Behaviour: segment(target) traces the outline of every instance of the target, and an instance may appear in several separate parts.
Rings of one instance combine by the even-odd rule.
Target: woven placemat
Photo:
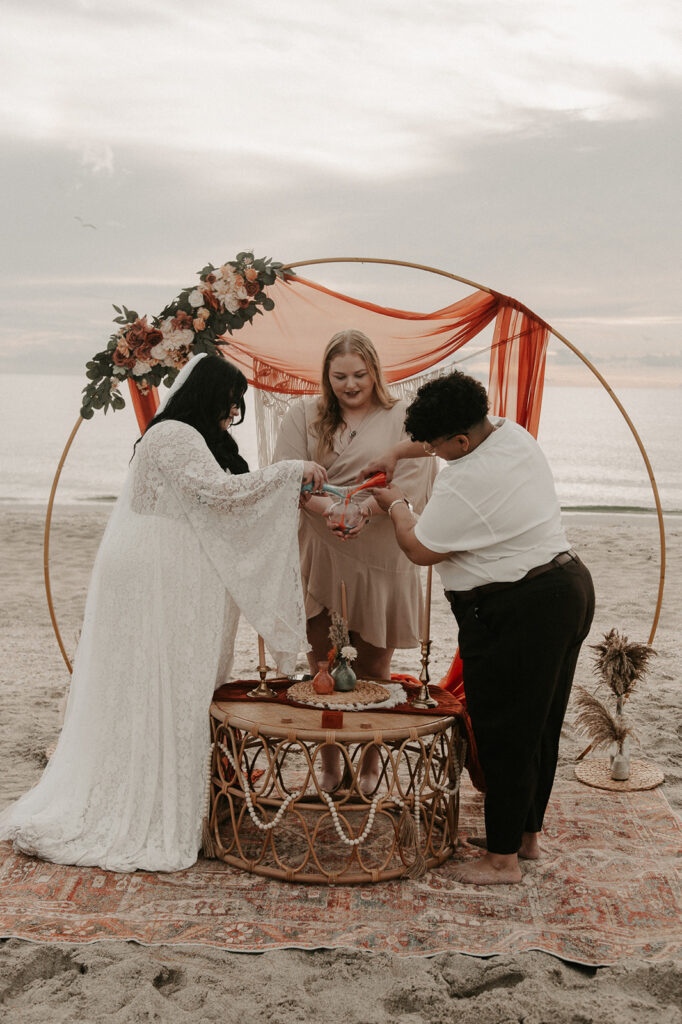
[[[390,691],[381,684],[364,680],[357,680],[355,688],[351,691],[335,691],[330,694],[319,694],[314,690],[312,681],[303,681],[293,684],[287,691],[289,697],[300,703],[333,708],[342,708],[348,705],[358,705],[377,704],[389,699]]]
[[[575,767],[575,775],[582,782],[592,787],[614,791],[633,791],[653,789],[664,781],[664,773],[656,765],[640,760],[632,760],[630,764],[630,776],[627,780],[619,781],[611,779],[611,767],[608,757],[580,761]]]

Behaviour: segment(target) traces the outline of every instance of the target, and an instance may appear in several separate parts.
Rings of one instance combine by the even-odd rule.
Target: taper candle
[[[345,583],[344,581],[341,581],[341,599],[342,617],[348,625],[348,614],[347,599]]]
[[[422,641],[427,644],[430,640],[430,628],[431,606],[432,572],[432,567],[430,564],[427,571],[426,586],[424,602],[424,611],[422,625]]]
[[[259,664],[259,668],[263,668],[266,666],[266,662],[265,647],[263,638],[258,634],[258,642]]]

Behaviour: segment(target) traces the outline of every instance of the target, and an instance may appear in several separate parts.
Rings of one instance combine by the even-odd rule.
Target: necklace
[[[346,418],[343,419],[349,429],[348,438],[348,442],[352,441],[357,434],[360,428],[369,414],[373,410],[371,405],[353,428]]]

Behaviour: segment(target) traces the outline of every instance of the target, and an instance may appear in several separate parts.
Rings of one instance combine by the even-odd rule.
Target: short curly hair
[[[489,409],[487,393],[482,384],[473,378],[459,371],[454,371],[449,375],[432,380],[421,386],[414,401],[408,407],[405,419],[405,429],[414,441],[427,442],[465,432],[485,419]]]

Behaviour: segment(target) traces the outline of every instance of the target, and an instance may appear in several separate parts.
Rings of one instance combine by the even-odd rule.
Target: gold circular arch
[[[660,566],[658,590],[654,616],[648,640],[649,645],[653,642],[659,621],[664,589],[666,557],[664,519],[659,494],[652,467],[643,443],[633,423],[622,404],[606,380],[586,356],[562,334],[546,323],[549,332],[572,351],[584,364],[604,387],[624,418],[632,434],[644,461],[653,492],[659,526]],[[70,448],[83,420],[80,416],[74,426],[63,450],[53,481],[48,503],[44,532],[43,561],[46,594],[51,621],[60,650],[69,672],[72,673],[72,666],[64,646],[55,613],[52,598],[49,567],[49,549],[52,512],[60,476]],[[379,264],[404,267],[419,270],[450,279],[493,295],[500,295],[494,289],[469,279],[438,268],[407,261],[366,257],[329,257],[292,262],[283,265],[283,270],[292,270],[298,267],[337,263]],[[543,319],[533,314],[537,320]]]

